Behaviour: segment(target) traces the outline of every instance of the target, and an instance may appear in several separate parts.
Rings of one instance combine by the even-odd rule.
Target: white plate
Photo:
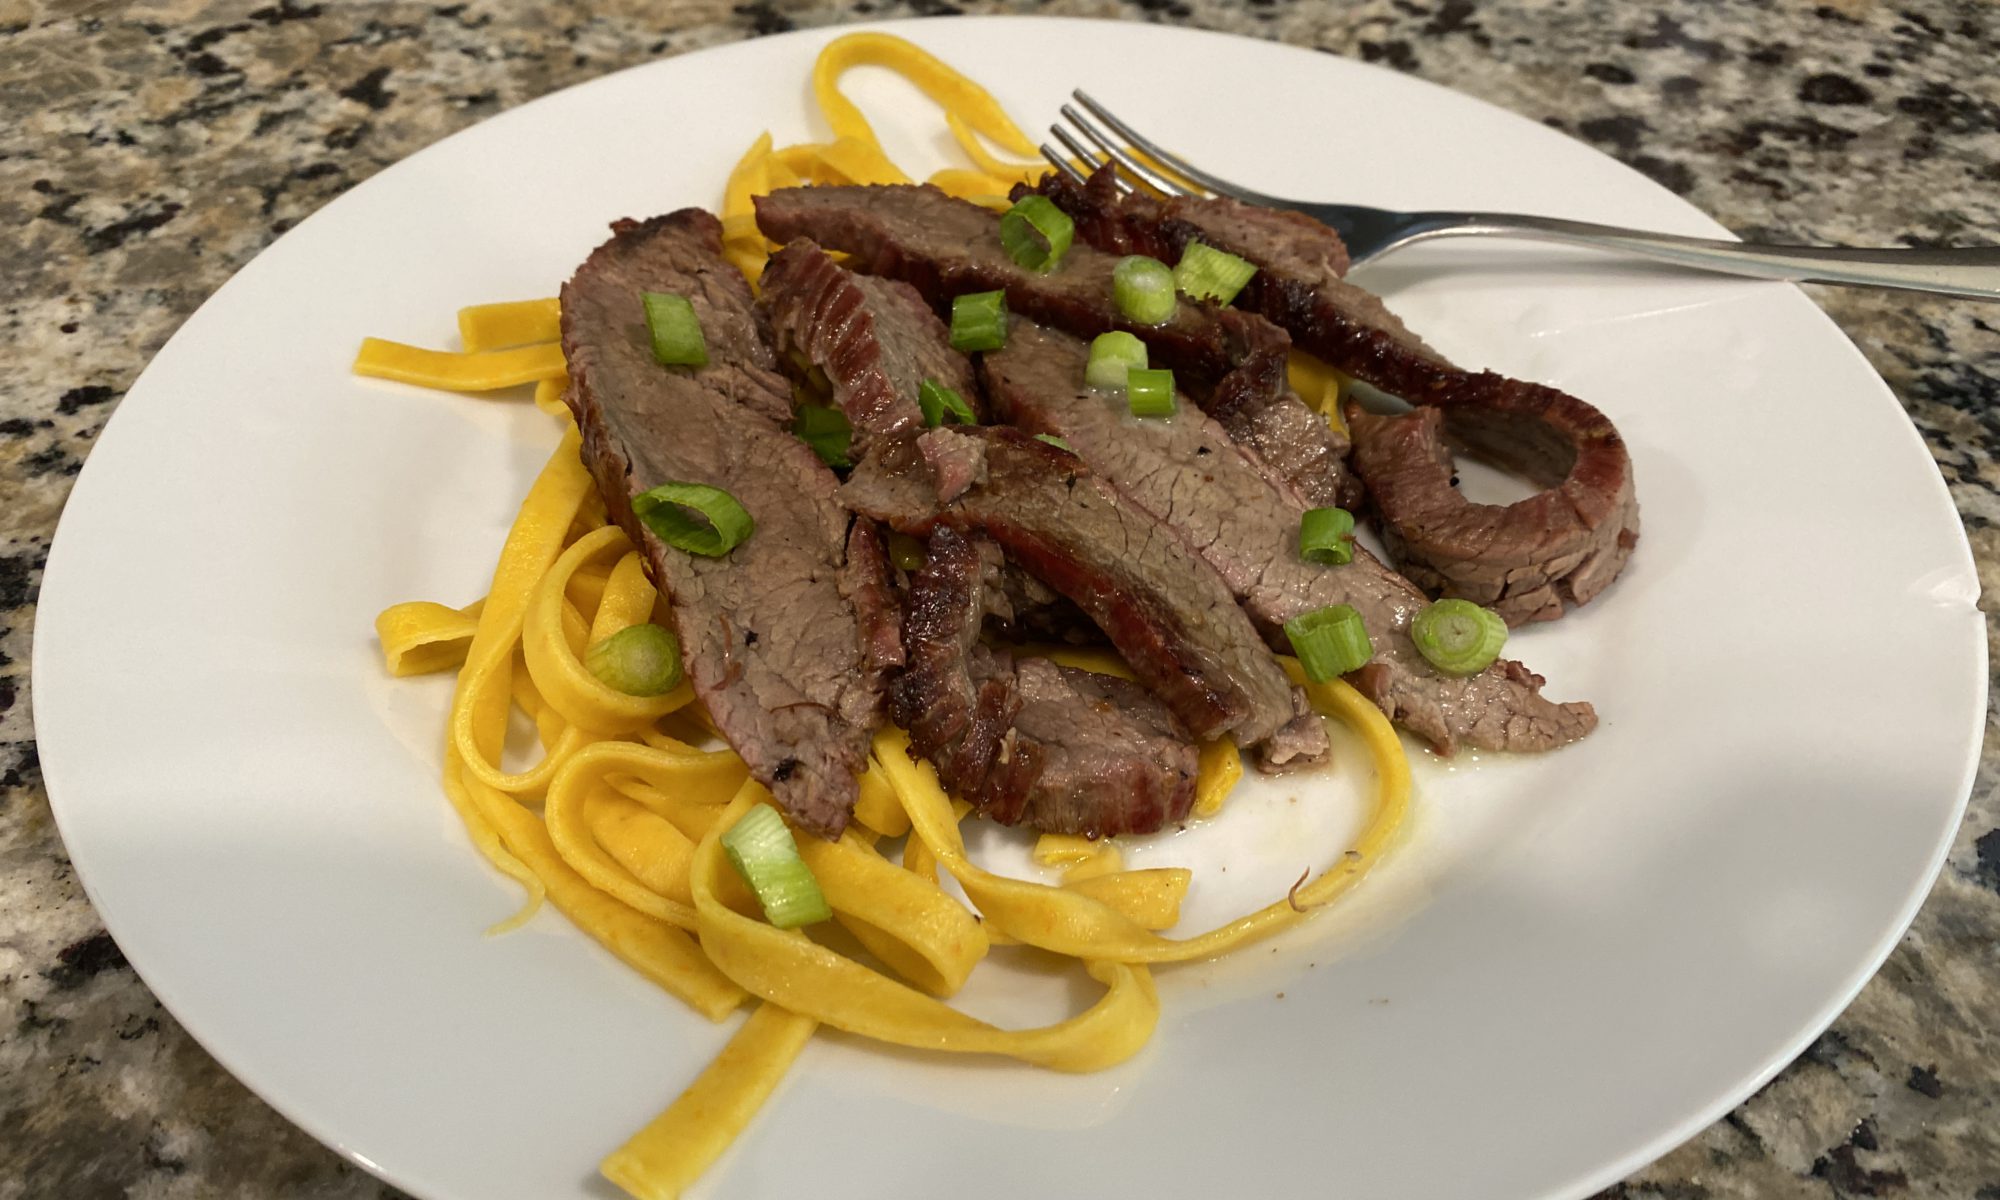
[[[1419,820],[1405,854],[1317,932],[1223,965],[1163,973],[1164,1018],[1153,1045],[1130,1065],[1082,1078],[823,1039],[701,1191],[736,1196],[1338,1193],[1374,1197],[1578,1197],[1641,1166],[1751,1092],[1832,1019],[1884,957],[1929,887],[1970,786],[1987,683],[1974,571],[1957,517],[1922,443],[1859,354],[1795,288],[1662,273],[1544,249],[1461,246],[1413,250],[1361,275],[1449,355],[1574,390],[1612,414],[1633,446],[1646,533],[1624,580],[1585,611],[1515,639],[1556,697],[1595,699],[1605,725],[1583,744],[1544,758],[1422,770]],[[459,304],[550,294],[616,217],[716,202],[727,166],[763,128],[788,141],[819,135],[803,83],[824,31],[712,50],[624,72],[528,105],[440,143],[341,197],[258,258],[190,319],[127,396],[76,485],[44,580],[33,682],[44,767],[67,846],[109,930],[161,1000],[231,1070],[302,1127],[384,1178],[432,1200],[605,1196],[593,1164],[673,1096],[724,1039],[548,913],[505,939],[480,936],[516,897],[471,851],[435,784],[447,683],[384,678],[370,618],[394,600],[479,595],[506,525],[555,432],[532,408],[355,380],[346,366],[364,334],[449,346]],[[1395,73],[1269,44],[1148,26],[966,18],[898,27],[984,82],[1030,127],[1079,82],[1221,173],[1276,191],[1406,206],[1518,209],[1712,235],[1717,226],[1637,173],[1532,122]],[[1353,779],[1339,775],[1262,791],[1204,831],[1144,852],[1198,863],[1205,912],[1281,888],[1353,819]],[[947,146],[932,111],[899,82],[860,80],[898,160],[929,170]],[[981,1011],[1016,1015],[1066,992],[1007,986],[983,989]],[[1196,68],[1229,89],[1160,89],[1157,76]]]

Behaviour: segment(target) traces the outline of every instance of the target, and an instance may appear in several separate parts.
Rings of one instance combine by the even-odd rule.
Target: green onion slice
[[[1125,389],[1128,370],[1145,368],[1148,364],[1148,351],[1144,343],[1131,333],[1112,331],[1097,336],[1091,343],[1084,378],[1091,387],[1111,389]]]
[[[685,297],[670,293],[643,292],[641,298],[656,360],[665,365],[704,366],[708,361],[704,337],[698,317],[689,301]]]
[[[1072,446],[1065,440],[1057,436],[1046,434],[1035,434],[1034,439],[1066,452],[1074,453]]]
[[[1315,682],[1324,682],[1357,669],[1372,659],[1373,649],[1361,616],[1351,605],[1337,604],[1304,613],[1286,622],[1284,629],[1295,653],[1308,678]]]
[[[1045,272],[1055,269],[1073,241],[1074,225],[1072,219],[1045,196],[1030,193],[1001,216],[999,230],[1003,246],[1015,263],[1030,270]]]
[[[1440,671],[1455,676],[1472,675],[1484,670],[1495,661],[1507,638],[1507,628],[1503,619],[1491,610],[1462,599],[1443,599],[1429,605],[1418,613],[1411,626],[1411,637],[1421,654]]]
[[[1113,270],[1114,299],[1122,314],[1136,323],[1151,325],[1162,324],[1172,317],[1178,304],[1174,271],[1158,260],[1147,256],[1132,255],[1121,258]]]
[[[1128,372],[1126,389],[1129,408],[1132,414],[1139,417],[1172,417],[1175,411],[1173,371],[1165,369],[1135,369]]]
[[[913,571],[923,567],[927,559],[926,545],[910,535],[891,531],[887,541],[887,550],[891,563],[900,570]]]
[[[830,919],[833,913],[813,874],[801,858],[793,835],[775,808],[765,803],[751,807],[719,840],[730,861],[751,888],[770,923],[779,928],[793,928]]]
[[[1332,565],[1343,565],[1352,561],[1355,520],[1352,513],[1336,506],[1308,509],[1302,516],[1299,535],[1300,555],[1308,561]]]
[[[684,551],[706,557],[722,557],[754,532],[754,520],[735,498],[722,489],[696,483],[669,481],[633,498],[632,507],[635,516],[664,543]]]
[[[960,295],[953,300],[950,328],[950,345],[961,352],[997,350],[1004,346],[1007,338],[1007,310],[1004,290]]]
[[[1212,300],[1219,304],[1228,304],[1255,273],[1255,266],[1240,257],[1220,251],[1199,242],[1189,242],[1174,272],[1178,289],[1195,299]]]
[[[809,446],[828,467],[845,468],[852,466],[851,448],[852,425],[841,410],[825,405],[805,404],[796,410],[792,432]]]
[[[926,378],[919,387],[919,404],[926,427],[938,427],[948,415],[953,421],[962,424],[978,424],[977,416],[969,405],[958,392]]]
[[[584,662],[591,674],[614,690],[628,695],[644,697],[662,695],[678,687],[683,678],[683,666],[678,639],[673,632],[657,624],[644,623],[628,627],[590,646],[585,653]]]

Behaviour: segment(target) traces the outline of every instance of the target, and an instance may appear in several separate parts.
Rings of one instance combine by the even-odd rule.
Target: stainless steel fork
[[[1050,129],[1069,155],[1043,143],[1040,151],[1056,168],[1081,181],[1071,157],[1095,170],[1108,159],[1135,178],[1168,195],[1199,195],[1190,185],[1247,203],[1296,211],[1320,220],[1341,235],[1356,266],[1414,242],[1452,236],[1504,236],[1602,249],[1714,272],[1773,279],[1903,289],[1982,299],[2000,299],[2000,248],[1958,249],[1881,249],[1772,245],[1687,237],[1556,218],[1516,214],[1457,211],[1400,212],[1364,206],[1300,201],[1271,196],[1224,180],[1197,167],[1145,137],[1079,89],[1071,95],[1089,115],[1066,103],[1060,113],[1091,144],[1089,148],[1060,123]],[[1119,187],[1129,192],[1132,183],[1120,178]]]

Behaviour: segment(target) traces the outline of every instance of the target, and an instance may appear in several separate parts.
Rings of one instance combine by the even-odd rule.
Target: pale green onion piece
[[[1126,386],[1127,371],[1144,368],[1148,365],[1148,352],[1144,343],[1134,335],[1119,330],[1097,335],[1091,342],[1084,380],[1092,387],[1121,390]]]
[[[1172,417],[1175,412],[1174,378],[1171,369],[1135,369],[1128,372],[1126,390],[1129,409],[1135,417]]]
[[[1240,257],[1220,251],[1199,242],[1189,242],[1175,270],[1175,280],[1179,290],[1196,299],[1212,300],[1219,304],[1228,304],[1256,272],[1255,266]]]
[[[1073,220],[1044,195],[1026,195],[1000,218],[999,229],[1002,245],[1016,264],[1038,272],[1048,272],[1056,267],[1072,243],[1074,228]]]
[[[1007,334],[1007,312],[1004,290],[960,295],[953,300],[950,328],[950,345],[961,352],[997,350],[1005,345]]]
[[[1114,299],[1121,313],[1131,321],[1146,325],[1159,325],[1172,317],[1178,304],[1174,271],[1158,260],[1147,256],[1131,255],[1120,259],[1113,271]]]
[[[919,404],[926,427],[938,427],[948,415],[952,421],[962,424],[978,424],[977,416],[969,405],[958,392],[926,378],[921,384],[919,391]]]
[[[730,861],[752,890],[770,923],[779,928],[794,928],[831,919],[832,911],[813,874],[801,858],[793,835],[775,808],[765,803],[751,807],[719,840]]]
[[[1443,599],[1429,605],[1418,613],[1411,626],[1411,637],[1420,653],[1440,671],[1455,676],[1472,675],[1484,670],[1496,660],[1507,639],[1507,628],[1503,619],[1491,610],[1462,599]]]
[[[852,466],[851,448],[852,425],[843,413],[834,407],[815,404],[805,404],[798,407],[792,429],[793,434],[807,444],[828,467],[843,468]]]
[[[927,560],[926,548],[922,542],[907,534],[893,532],[888,536],[887,549],[891,563],[900,570],[913,571],[922,567]]]
[[[683,678],[683,666],[678,639],[673,632],[659,625],[647,623],[630,626],[590,646],[585,653],[584,662],[590,673],[613,690],[632,696],[648,697],[665,694],[678,686]]]
[[[1304,613],[1284,623],[1284,630],[1297,657],[1308,678],[1315,682],[1324,682],[1357,669],[1373,657],[1373,649],[1361,616],[1351,605],[1337,604]]]
[[[662,541],[680,550],[706,557],[722,557],[752,534],[755,523],[745,509],[727,491],[707,485],[670,480],[632,499],[633,514]]]
[[[1073,449],[1067,441],[1057,436],[1046,434],[1036,434],[1034,439],[1066,452],[1074,453]]]
[[[1300,555],[1308,561],[1332,565],[1343,565],[1352,561],[1355,520],[1352,513],[1336,506],[1308,509],[1302,516],[1299,535]]]
[[[698,317],[691,304],[685,297],[670,293],[643,292],[641,296],[655,359],[663,365],[704,366],[708,361],[704,337]]]

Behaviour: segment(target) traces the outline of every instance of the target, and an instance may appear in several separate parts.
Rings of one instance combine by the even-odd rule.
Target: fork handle
[[[1514,214],[1431,212],[1411,214],[1413,233],[1406,241],[1465,235],[1508,236],[1615,251],[1704,270],[1744,276],[1842,285],[1883,287],[1983,299],[2000,299],[2000,248],[1950,249],[1876,249],[1773,245],[1718,240],[1645,232],[1577,221]]]

